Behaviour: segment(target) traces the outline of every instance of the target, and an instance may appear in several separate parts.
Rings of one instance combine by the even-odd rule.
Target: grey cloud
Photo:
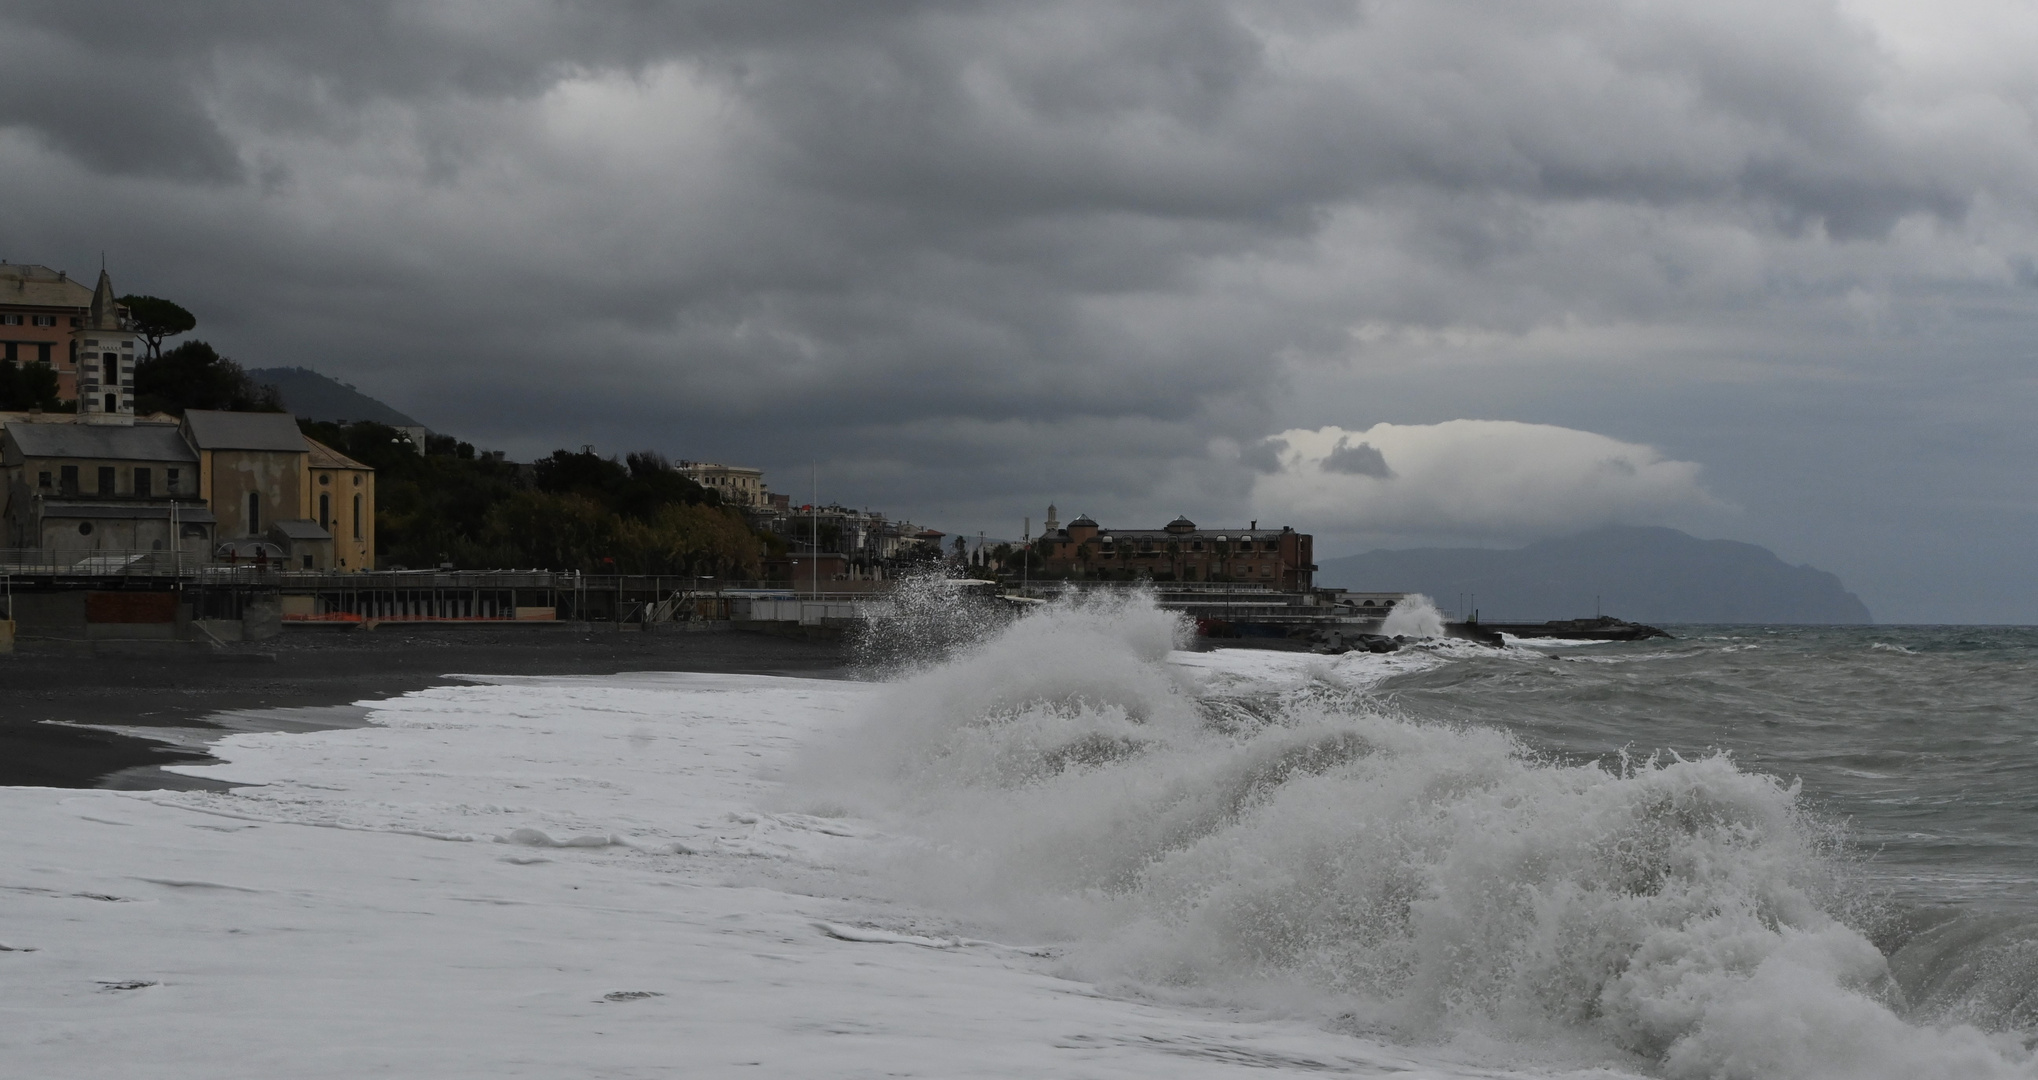
[[[120,286],[174,296],[200,312],[204,336],[251,363],[303,363],[343,376],[450,430],[524,452],[587,442],[746,458],[772,468],[839,460],[846,492],[965,515],[1007,497],[1228,514],[1300,407],[1373,422],[1451,420],[1379,413],[1368,379],[1430,380],[1430,401],[1470,397],[1474,368],[1566,380],[1549,399],[1626,415],[1589,364],[1722,370],[1757,386],[1775,369],[1818,364],[1836,384],[1868,377],[1845,334],[2023,326],[2038,189],[2023,128],[1973,115],[2029,116],[2027,93],[2000,81],[1956,84],[1903,67],[1872,30],[1824,0],[1672,5],[1560,0],[1356,4],[780,2],[448,4],[49,1],[0,10],[0,235],[8,258],[80,265],[109,247]],[[1237,462],[1210,463],[1212,437],[1249,448]],[[1595,331],[1616,342],[1581,358],[1564,349]],[[1359,445],[1339,465],[1386,471]],[[1615,430],[1591,415],[1564,417],[1581,430]]]
[[[1381,479],[1391,479],[1394,475],[1381,451],[1368,443],[1349,444],[1348,440],[1341,438],[1322,461],[1321,467],[1324,471],[1351,475],[1360,475]]]
[[[1240,463],[1257,472],[1268,474],[1279,472],[1282,467],[1281,455],[1289,449],[1287,442],[1276,438],[1269,438],[1250,444],[1241,451]]]
[[[216,126],[177,65],[148,57],[106,57],[81,41],[30,31],[0,34],[0,129],[15,127],[31,130],[42,140],[97,171],[117,175],[155,175],[184,180],[227,182],[239,179],[244,171],[235,146]]]

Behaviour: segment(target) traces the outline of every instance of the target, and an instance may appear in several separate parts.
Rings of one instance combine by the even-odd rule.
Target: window
[[[116,469],[111,466],[101,466],[97,468],[98,488],[98,495],[112,495],[116,493]]]
[[[175,468],[167,468],[165,472],[166,482],[166,491],[170,494],[178,494],[180,490],[180,470]]]
[[[135,467],[133,477],[133,494],[139,497],[149,497],[153,495],[152,470],[144,467]]]
[[[362,482],[362,477],[358,474],[353,475],[353,485],[359,487]]]
[[[45,489],[52,487],[52,474],[47,471],[42,471],[38,473],[38,487]]]
[[[259,532],[260,526],[260,498],[259,493],[249,492],[246,499],[246,530],[249,535],[253,535]]]
[[[4,325],[17,326],[22,325],[22,316],[18,314],[8,314],[0,317],[0,325]]]
[[[319,524],[330,532],[331,520],[331,500],[329,494],[321,493],[319,497]]]
[[[302,556],[302,565],[303,569],[309,570],[313,569],[313,558],[312,554],[307,553]]]
[[[60,474],[61,488],[65,494],[76,494],[79,488],[79,467],[75,465],[63,465]]]
[[[105,394],[104,401],[104,411],[108,413],[118,412],[118,398],[116,394]]]
[[[352,511],[352,537],[357,541],[363,539],[362,518],[362,496],[356,493],[353,497]]]
[[[0,352],[5,354],[0,356],[8,363],[18,363],[18,344],[14,342],[0,343]]]
[[[328,486],[330,483],[330,474],[325,473],[321,473],[318,478],[319,486]]]
[[[52,347],[50,343],[37,343],[37,349],[38,355],[37,359],[39,363],[46,365],[52,364]]]
[[[85,521],[78,525],[77,530],[80,535],[90,535],[93,531],[93,526],[91,522]]]
[[[36,315],[32,317],[33,325],[39,327],[54,327],[56,324],[56,317],[52,315]]]

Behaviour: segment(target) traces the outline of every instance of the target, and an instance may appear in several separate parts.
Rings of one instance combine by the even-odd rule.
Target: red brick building
[[[1034,547],[1049,575],[1081,579],[1132,580],[1147,578],[1161,582],[1209,582],[1264,585],[1288,592],[1310,589],[1313,578],[1313,536],[1287,528],[1260,530],[1255,522],[1244,528],[1205,529],[1182,517],[1159,529],[1106,529],[1086,514],[1057,529],[1050,508],[1047,531]]]

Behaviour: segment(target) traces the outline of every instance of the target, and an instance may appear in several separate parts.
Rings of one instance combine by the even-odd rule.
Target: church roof
[[[97,285],[92,295],[89,313],[85,323],[85,328],[94,330],[111,331],[121,330],[118,303],[107,271],[103,267]]]
[[[203,410],[188,410],[185,415],[185,423],[194,444],[201,450],[244,450],[306,453],[309,447],[294,418],[286,413],[255,413]]]
[[[1100,527],[1098,522],[1086,514],[1083,514],[1068,523],[1067,528],[1083,527],[1085,526],[1095,528]]]
[[[312,468],[349,469],[372,471],[371,467],[367,466],[336,451],[317,440],[306,437],[304,441],[311,451],[306,463]]]

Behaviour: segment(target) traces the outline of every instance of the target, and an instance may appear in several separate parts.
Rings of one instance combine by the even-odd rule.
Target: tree
[[[161,344],[164,338],[187,332],[195,328],[196,320],[192,313],[171,301],[144,295],[130,295],[119,298],[118,303],[127,308],[135,330],[147,341],[149,359],[161,358]]]
[[[535,484],[538,490],[556,494],[574,493],[593,498],[610,511],[638,520],[650,520],[662,508],[672,505],[720,505],[720,494],[701,486],[674,469],[662,456],[650,451],[631,452],[624,463],[597,455],[589,446],[574,454],[561,449],[534,464]]]
[[[46,364],[34,363],[19,365],[10,360],[0,361],[0,409],[15,410],[43,409],[47,411],[68,411],[68,407],[58,399],[58,380],[54,371]]]
[[[145,359],[136,364],[135,379],[137,412],[167,411],[179,415],[189,409],[253,412],[283,412],[280,396],[274,387],[254,382],[240,365],[216,352],[206,341],[187,341],[159,357]]]
[[[614,557],[619,521],[595,500],[582,495],[526,491],[514,493],[488,510],[484,523],[484,538],[496,548],[515,552],[517,564],[556,570],[605,570],[604,560]]]
[[[757,537],[734,509],[701,505],[674,505],[663,506],[649,521],[642,524],[629,523],[625,534],[631,538],[629,560],[635,572],[684,574],[689,576],[754,577],[761,571],[760,548]]]

